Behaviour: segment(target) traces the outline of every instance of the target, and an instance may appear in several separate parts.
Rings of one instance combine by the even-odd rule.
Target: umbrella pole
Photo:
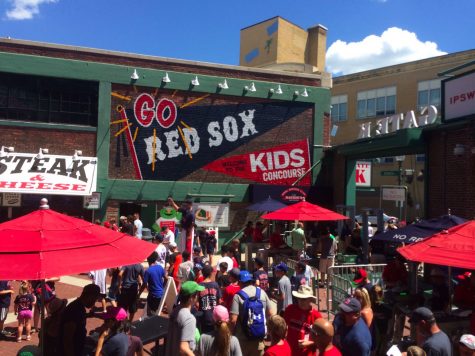
[[[41,322],[41,331],[39,336],[40,338],[40,342],[41,348],[40,346],[41,351],[41,355],[44,355],[44,338],[45,332],[44,328],[45,310],[45,302],[46,286],[45,279],[41,279],[41,308],[40,312]]]

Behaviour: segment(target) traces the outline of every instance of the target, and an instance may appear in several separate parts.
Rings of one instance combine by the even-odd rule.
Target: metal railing
[[[329,268],[329,282],[327,286],[327,306],[328,316],[330,319],[330,314],[336,314],[338,311],[338,305],[345,299],[353,294],[356,287],[353,281],[356,270],[362,268],[366,270],[368,274],[368,278],[373,286],[377,284],[382,285],[382,273],[386,264],[360,264],[358,265],[346,265],[334,266]]]
[[[321,310],[321,307],[320,302],[321,302],[319,285],[320,283],[320,278],[319,280],[320,275],[318,270],[316,267],[310,266],[309,266],[311,270],[312,274],[312,277],[310,283],[311,288],[312,286],[313,293],[317,298],[317,306],[318,310]],[[297,266],[298,261],[288,258],[288,256],[282,255],[278,258],[282,261],[286,263],[288,267],[295,271]]]

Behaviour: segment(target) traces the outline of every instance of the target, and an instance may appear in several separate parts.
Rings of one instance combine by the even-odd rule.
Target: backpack
[[[195,281],[196,277],[196,275],[192,268],[189,272],[187,281]]]
[[[45,303],[47,303],[51,301],[51,300],[55,298],[55,293],[47,283],[45,283],[45,294],[44,299]],[[37,297],[38,301],[41,301],[42,288],[40,283],[38,283],[36,288],[34,291],[35,296]]]
[[[267,332],[266,327],[266,322],[264,306],[260,299],[261,291],[260,287],[256,287],[256,294],[254,297],[250,297],[241,289],[237,294],[244,300],[243,307],[243,313],[241,316],[241,325],[244,332],[248,339],[255,340],[263,340]]]

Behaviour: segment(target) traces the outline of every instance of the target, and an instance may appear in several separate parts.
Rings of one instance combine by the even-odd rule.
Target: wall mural
[[[122,103],[113,107],[111,126],[115,126],[116,148],[115,166],[120,166],[121,157],[131,156],[134,166],[136,179],[174,181],[179,180],[197,170],[203,168],[216,171],[211,164],[244,145],[257,139],[269,131],[312,108],[313,104],[289,102],[230,102],[221,100],[211,100],[208,94],[192,98],[178,96],[176,92],[165,91],[160,93],[155,88],[155,92],[138,92],[128,97],[116,91],[111,94]],[[275,170],[273,166],[292,169],[285,177],[299,175],[309,167],[309,153],[307,140],[283,148],[260,146],[272,154],[262,153],[249,150],[249,154],[254,154],[254,170]],[[282,179],[270,179],[266,184],[282,184]],[[245,178],[256,181],[263,181],[254,175]],[[239,177],[244,177],[238,174],[230,174]]]

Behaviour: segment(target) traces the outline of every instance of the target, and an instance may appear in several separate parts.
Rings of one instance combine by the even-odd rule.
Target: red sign
[[[203,168],[206,169],[232,176],[248,179],[256,182],[275,185],[290,185],[307,172],[310,167],[310,160],[307,140],[302,140],[251,153],[238,155],[214,161]],[[298,184],[307,187],[311,184],[311,178],[309,173]]]
[[[291,187],[282,192],[281,194],[281,198],[282,200],[287,202],[294,203],[302,201],[305,201],[307,195],[305,191],[297,187]]]

